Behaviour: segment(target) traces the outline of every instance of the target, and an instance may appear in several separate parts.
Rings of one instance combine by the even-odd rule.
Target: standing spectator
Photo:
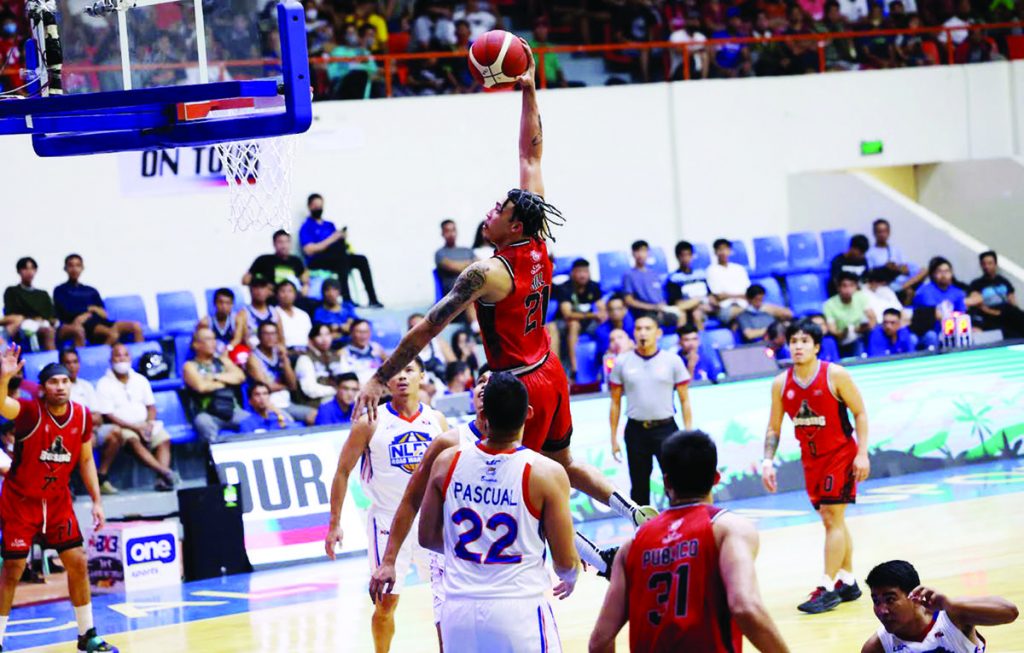
[[[998,258],[996,252],[990,250],[982,253],[979,258],[982,275],[970,283],[969,290],[971,294],[967,302],[975,305],[974,312],[979,319],[981,327],[986,330],[1001,329],[1005,338],[1024,338],[1024,312],[1017,306],[1014,285],[998,272]]]
[[[315,418],[315,408],[294,404],[291,399],[291,393],[297,390],[297,380],[286,348],[280,339],[278,326],[270,321],[260,325],[258,332],[259,344],[252,351],[246,363],[247,378],[264,383],[271,389],[271,399],[275,406],[287,412],[296,420],[311,424]]]
[[[844,356],[859,356],[863,350],[861,338],[875,327],[877,319],[870,307],[870,300],[859,288],[859,277],[851,272],[839,272],[838,293],[826,301],[823,308],[829,332],[834,335],[839,345],[840,353]]]
[[[345,372],[334,379],[337,386],[336,393],[333,399],[322,404],[318,410],[315,422],[316,426],[328,425],[347,424],[351,423],[354,405],[360,386],[357,375],[352,372]]]
[[[125,345],[118,343],[111,349],[111,367],[96,385],[96,412],[102,415],[105,423],[97,429],[98,443],[101,448],[101,460],[97,469],[101,492],[105,494],[114,494],[118,491],[108,480],[109,469],[123,445],[127,445],[144,465],[158,474],[154,489],[158,491],[172,491],[175,483],[175,474],[170,468],[171,452],[170,436],[157,416],[155,400],[150,383],[144,376],[132,370],[130,353]]]
[[[548,330],[552,341],[551,350],[557,353],[561,352],[560,343],[564,332],[567,346],[570,374],[570,378],[574,379],[578,369],[577,350],[580,335],[584,333],[591,335],[595,333],[605,312],[600,285],[591,280],[589,263],[586,259],[580,258],[574,261],[571,268],[569,280],[557,286],[553,294],[558,307],[558,319],[548,324]]]
[[[457,359],[455,353],[445,340],[439,335],[432,339],[428,345],[418,354],[426,373],[443,379],[447,364]],[[407,330],[411,330],[425,318],[422,313],[414,313],[407,318]]]
[[[237,325],[238,317],[234,311],[235,299],[234,292],[228,288],[217,288],[214,293],[214,315],[206,316],[199,321],[199,325],[211,329],[215,334],[217,341],[217,355],[230,351],[243,342],[244,329],[239,329]]]
[[[374,42],[368,44],[370,50],[375,54],[386,53],[389,36],[387,21],[377,11],[377,2],[373,0],[356,0],[353,13],[345,17],[345,24],[353,25],[361,32],[367,24],[373,28],[375,36]]]
[[[925,283],[918,289],[913,301],[914,309],[927,308],[934,308],[937,322],[947,315],[953,312],[967,313],[966,292],[956,284],[951,263],[943,257],[938,256],[931,259],[928,268],[929,281]]]
[[[6,288],[3,298],[4,308],[0,324],[5,327],[11,341],[22,340],[35,341],[40,350],[55,350],[55,333],[56,317],[53,304],[48,293],[32,286],[38,267],[34,257],[21,257],[16,264],[16,270],[20,278],[19,284]]]
[[[706,271],[693,269],[692,265],[694,252],[692,244],[686,241],[679,241],[675,247],[675,253],[679,266],[678,270],[670,274],[665,283],[664,292],[668,304],[675,307],[680,313],[679,324],[693,323],[701,331],[707,313],[717,312],[717,300],[712,296],[708,287]]]
[[[918,269],[907,261],[901,249],[890,243],[891,227],[889,221],[884,218],[878,218],[873,223],[873,235],[876,243],[867,250],[865,255],[869,268],[873,269],[880,268],[884,269],[888,279],[894,290],[909,287],[915,287],[927,276],[927,271]]]
[[[868,286],[861,291],[869,298],[869,306],[877,317],[881,315],[887,310],[892,309],[901,312],[903,307],[896,294],[888,284],[887,279],[892,278],[884,268],[870,268],[866,276]]]
[[[901,326],[902,322],[902,315],[900,311],[893,309],[886,309],[883,314],[881,324],[873,328],[869,336],[867,352],[868,356],[873,358],[912,352],[915,348],[914,337],[909,328]]]
[[[297,290],[295,284],[289,280],[284,280],[277,285],[276,292],[277,305],[276,309],[277,319],[285,347],[291,350],[302,350],[306,347],[312,325],[312,321],[308,313],[294,305],[297,298]]]
[[[275,285],[287,280],[299,285],[304,296],[309,294],[309,273],[302,259],[292,253],[292,238],[287,231],[281,229],[273,233],[273,243],[274,253],[262,255],[256,258],[242,278],[243,285],[249,285],[254,277],[260,277],[272,280]]]
[[[461,361],[454,361],[447,365],[444,377],[446,386],[443,394],[459,394],[467,391],[472,384],[473,376],[467,364]]]
[[[238,339],[252,348],[258,346],[258,331],[260,326],[265,323],[278,323],[278,314],[270,304],[270,299],[274,293],[274,284],[268,277],[254,276],[250,282],[250,304],[236,314],[236,334],[233,339]],[[242,334],[239,339],[238,333]]]
[[[760,340],[764,337],[768,327],[779,319],[786,320],[792,319],[792,312],[783,307],[776,307],[774,315],[765,310],[765,301],[766,289],[761,284],[753,284],[747,289],[746,294],[747,305],[736,319],[737,330],[740,334],[744,342],[754,342]]]
[[[633,332],[634,326],[634,319],[629,313],[621,294],[615,294],[608,299],[606,305],[607,319],[599,325],[594,335],[597,344],[596,351],[599,360],[609,348],[610,335],[613,330],[620,329],[628,334]]]
[[[455,359],[466,363],[474,376],[480,367],[479,362],[476,356],[477,341],[471,331],[466,329],[461,329],[452,334],[451,340],[451,350]]]
[[[727,239],[721,238],[715,241],[713,245],[716,261],[707,268],[707,284],[719,306],[718,319],[724,323],[730,323],[746,306],[746,290],[751,286],[748,272],[743,266],[729,261],[732,251],[731,243]]]
[[[623,394],[627,397],[627,419],[625,435],[632,499],[640,505],[647,505],[650,501],[650,480],[652,469],[652,458],[657,457],[662,467],[660,452],[662,442],[678,429],[675,417],[673,390],[678,394],[685,430],[691,430],[692,422],[688,391],[689,375],[680,357],[657,348],[661,331],[656,321],[648,316],[636,319],[634,334],[637,349],[622,355],[617,359],[610,378],[611,400],[610,421],[612,454],[617,461],[621,461],[621,452],[618,442],[618,430]]]
[[[307,203],[310,214],[300,229],[300,244],[307,263],[310,268],[327,270],[336,273],[341,284],[342,296],[345,302],[351,303],[352,299],[348,284],[349,272],[353,269],[358,270],[366,290],[370,307],[382,307],[377,298],[368,261],[365,256],[351,253],[347,244],[347,226],[338,231],[334,223],[323,219],[323,197],[315,193],[308,196]]]
[[[495,28],[497,24],[497,17],[489,9],[486,3],[482,3],[477,0],[466,0],[464,6],[456,10],[453,15],[453,20],[457,21],[464,20],[470,28],[470,41],[474,41]],[[541,41],[545,40],[538,35],[535,27],[535,37]],[[538,19],[538,24],[544,19]]]
[[[710,72],[710,55],[707,49],[703,44],[707,39],[705,35],[695,29],[688,29],[686,18],[682,15],[677,15],[672,18],[670,26],[672,30],[668,40],[672,43],[687,45],[686,54],[690,59],[690,68],[689,75],[690,79],[707,79]],[[670,51],[671,62],[670,67],[672,80],[681,80],[685,78],[683,50],[674,50]]]
[[[350,306],[341,302],[341,285],[335,278],[324,281],[322,288],[323,302],[315,311],[313,318],[314,323],[321,323],[327,325],[335,339],[347,338],[353,321],[357,316]]]
[[[449,218],[441,222],[441,234],[445,244],[435,252],[435,264],[442,288],[442,293],[446,294],[450,292],[458,275],[477,259],[471,248],[457,246],[457,227],[455,222]]]
[[[87,343],[112,345],[120,340],[121,336],[130,335],[135,342],[143,342],[142,326],[138,322],[130,321],[109,321],[101,296],[95,288],[80,283],[79,279],[84,269],[83,258],[77,254],[70,254],[65,259],[65,271],[68,276],[68,281],[57,286],[54,291],[54,303],[56,307],[56,314],[62,325],[58,333],[58,339],[72,338],[76,347],[82,347]]]
[[[345,372],[341,352],[330,349],[333,337],[327,325],[315,322],[308,334],[308,346],[304,353],[298,357],[295,366],[295,372],[301,393],[315,406],[330,401],[336,392],[332,379]]]
[[[385,353],[382,347],[376,342],[371,340],[372,334],[370,323],[362,319],[358,319],[353,322],[351,330],[351,339],[349,343],[343,350],[346,362],[356,373],[359,378],[360,385],[364,384],[375,372],[381,365],[385,359]]]
[[[271,400],[269,387],[264,383],[256,381],[250,384],[248,390],[248,396],[251,413],[240,425],[239,433],[256,433],[275,430],[280,430],[288,428],[294,424],[294,420],[286,413],[282,412]]]
[[[702,354],[701,347],[700,333],[695,325],[687,324],[679,328],[678,333],[680,340],[679,356],[684,362],[691,378],[695,381],[716,381],[717,372],[714,363]]]
[[[217,355],[217,340],[213,330],[200,326],[193,334],[192,341],[193,358],[185,362],[183,369],[183,379],[189,395],[193,416],[193,426],[201,438],[208,443],[216,442],[221,430],[237,430],[249,414],[239,406],[235,397],[236,389],[245,382],[245,374],[227,355]]]
[[[96,417],[97,398],[95,388],[88,380],[79,377],[80,363],[78,352],[73,349],[63,349],[59,355],[59,361],[68,371],[69,379],[71,383],[70,396],[71,400],[84,406],[94,413],[94,426],[99,426]]]
[[[539,56],[538,71],[542,70],[546,87],[565,87],[569,85],[561,64],[558,53],[547,52]],[[539,49],[555,45],[549,41],[550,31],[550,26],[547,18],[543,17],[537,19],[534,28],[534,37],[530,42],[531,47],[535,52]]]
[[[679,318],[675,313],[674,308],[667,305],[664,297],[662,280],[658,274],[646,266],[649,253],[649,244],[643,240],[633,242],[631,248],[635,266],[626,272],[623,279],[623,292],[626,303],[635,319],[646,316],[652,317],[660,324],[672,323],[674,327]]]
[[[853,275],[859,281],[865,274],[869,267],[866,253],[869,247],[869,243],[866,236],[859,234],[851,237],[847,251],[835,256],[830,263],[830,272],[828,294],[833,296],[838,289],[838,282],[841,273],[845,272]]]

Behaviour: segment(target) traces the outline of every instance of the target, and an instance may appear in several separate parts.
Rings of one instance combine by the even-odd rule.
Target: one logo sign
[[[165,564],[173,562],[176,558],[176,542],[173,534],[165,533],[156,535],[140,537],[128,540],[126,548],[128,565],[158,562]]]
[[[795,427],[812,428],[822,428],[826,426],[826,418],[812,411],[808,403],[805,399],[801,404],[800,408],[793,421]]]
[[[536,250],[531,250],[530,255],[531,259],[535,262],[537,262],[541,260],[541,253]]]
[[[787,399],[791,400],[795,397],[795,393],[794,390],[790,389],[791,390],[788,390],[786,395]]]
[[[40,461],[48,463],[69,464],[72,459],[72,454],[63,446],[63,436],[57,436],[54,440],[50,447],[41,451],[39,457]]]
[[[421,461],[432,439],[430,435],[422,432],[411,431],[396,436],[389,446],[389,454],[390,464],[410,474],[414,472]]]

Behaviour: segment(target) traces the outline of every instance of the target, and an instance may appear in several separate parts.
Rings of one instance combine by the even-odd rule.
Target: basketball
[[[505,30],[493,30],[486,33],[474,42],[469,51],[469,68],[474,78],[489,90],[509,87],[515,84],[516,78],[528,70],[529,64],[527,51],[519,37]]]

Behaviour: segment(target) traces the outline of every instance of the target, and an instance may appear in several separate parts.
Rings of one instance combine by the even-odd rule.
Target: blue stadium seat
[[[174,365],[176,377],[183,378],[183,367],[185,363],[191,356],[191,335],[180,334],[174,337],[174,351],[175,358]]]
[[[726,328],[705,330],[702,339],[702,343],[705,342],[715,350],[722,349],[729,349],[735,346],[736,342],[734,332]]]
[[[659,350],[674,351],[678,349],[680,337],[675,333],[663,335],[658,342],[658,346]]]
[[[78,349],[80,364],[79,376],[89,381],[94,384],[107,373],[110,366],[111,347],[107,345],[98,345]]]
[[[546,316],[545,324],[551,323],[555,321],[558,316],[559,306],[559,302],[555,298],[551,298],[548,303],[548,308]]]
[[[789,273],[819,272],[827,268],[822,258],[817,236],[812,232],[799,232],[789,234],[787,238],[789,250]]]
[[[751,269],[750,258],[745,243],[740,240],[731,240],[732,248],[732,254],[730,258],[730,262],[736,263],[745,267],[749,270]]]
[[[167,333],[191,333],[194,329],[199,318],[194,296],[191,291],[184,290],[175,292],[157,293],[156,297],[160,329]]]
[[[234,302],[235,310],[241,309],[247,302],[242,287],[228,287],[234,294]],[[205,291],[206,305],[207,315],[214,315],[215,311],[214,294],[218,288],[210,288]]]
[[[616,251],[598,253],[598,264],[600,279],[600,284],[603,292],[616,292],[621,290],[624,275],[631,267],[631,258],[624,252]]]
[[[790,306],[797,317],[821,312],[823,304],[827,297],[820,277],[815,274],[796,274],[787,277],[786,282],[790,297]]]
[[[320,276],[315,277],[311,276],[309,280],[309,291],[307,296],[311,299],[320,302],[323,298],[322,291],[323,285],[326,280],[324,277]]]
[[[777,280],[773,277],[769,277],[751,278],[751,284],[759,284],[763,286],[766,292],[765,297],[765,302],[779,306],[786,306],[786,304],[782,290]]]
[[[669,273],[669,263],[665,251],[662,247],[650,247],[648,259],[646,264],[649,269],[664,277]]]
[[[197,435],[188,420],[177,391],[169,390],[154,393],[157,413],[157,418],[163,422],[165,427],[170,435],[172,444],[181,444],[196,440]]]
[[[147,339],[163,337],[162,334],[151,329],[143,300],[140,295],[126,295],[106,298],[104,302],[109,319],[113,321],[132,321],[139,322]]]
[[[582,385],[595,383],[601,381],[601,365],[597,358],[596,342],[592,341],[581,341],[577,345],[577,360],[579,368],[577,370],[576,383]]]
[[[435,302],[439,301],[444,295],[442,282],[438,271],[435,268],[432,272],[433,281],[435,293]]]
[[[553,260],[553,276],[566,275],[570,274],[572,263],[576,260],[583,257],[579,255],[572,255],[568,256],[555,256]]]
[[[711,252],[709,247],[707,244],[699,243],[693,243],[694,255],[691,266],[693,270],[705,269],[711,264],[712,258]]]
[[[820,359],[829,362],[839,362],[841,358],[837,343],[834,337],[830,335],[825,335],[822,340],[819,356]]]
[[[827,269],[835,257],[847,250],[849,243],[849,237],[845,229],[839,229],[837,230],[822,231],[821,235],[823,250],[823,264]]]
[[[22,357],[24,361],[24,369],[23,367],[24,378],[31,381],[38,381],[39,372],[48,364],[58,362],[59,354],[56,350],[31,353],[24,353]]]
[[[786,254],[781,238],[777,236],[754,237],[755,265],[754,274],[761,276],[786,273],[788,265]]]

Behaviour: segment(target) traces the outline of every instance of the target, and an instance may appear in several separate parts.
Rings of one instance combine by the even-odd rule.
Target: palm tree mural
[[[987,415],[993,407],[987,404],[976,408],[964,400],[952,400],[957,412],[954,417],[955,421],[963,423],[969,423],[971,427],[971,432],[979,441],[979,447],[969,450],[964,454],[967,459],[987,458],[996,457],[1001,450],[997,439],[992,437],[991,420]],[[992,452],[989,451],[989,439],[992,440]]]

